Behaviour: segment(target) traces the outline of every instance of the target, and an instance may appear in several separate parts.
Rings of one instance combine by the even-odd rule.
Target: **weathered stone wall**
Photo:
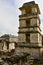
[[[9,43],[9,50],[15,49],[15,44],[13,43]]]
[[[22,33],[20,34],[19,34],[18,38],[18,42],[25,42],[26,40],[26,35]]]
[[[3,50],[6,51],[7,50],[7,46],[6,42],[3,42],[4,46],[3,44]]]
[[[26,19],[34,17],[40,17],[37,15],[28,15],[27,13],[27,16],[22,17],[18,18],[21,19],[19,20]]]
[[[40,26],[40,21],[41,20],[37,19],[37,26],[41,27]]]
[[[40,54],[43,59],[43,48],[40,49]]]
[[[39,46],[42,46],[42,35],[38,34],[38,38]]]
[[[36,26],[37,24],[37,19],[32,18],[30,21],[30,25],[32,26]]]
[[[34,43],[38,43],[38,33],[31,33],[30,36],[30,43]],[[37,44],[35,44],[35,45],[36,45]]]
[[[31,31],[30,28],[23,28],[19,29],[20,32],[24,32]]]
[[[38,27],[34,27],[29,29],[31,30],[29,31],[39,31],[40,33],[40,29]]]
[[[31,31],[30,30],[30,28],[22,28],[18,30],[21,32]]]
[[[30,51],[30,55],[33,56],[33,57],[38,59],[40,56],[40,49],[36,48],[31,48]]]
[[[24,32],[35,31],[39,31],[40,33],[40,29],[36,27],[32,28],[23,28],[19,29],[20,32]]]
[[[31,48],[21,47],[17,47],[16,50],[16,52],[25,52],[29,53],[32,57],[37,58],[41,57],[40,56],[40,49],[38,48]]]
[[[25,9],[22,9],[22,14],[26,14],[26,13]]]
[[[22,27],[26,27],[26,20],[20,20],[19,22],[19,26]]]
[[[37,13],[37,8],[35,7],[32,8],[32,13]]]
[[[30,21],[30,25],[33,26],[39,26],[40,25],[39,20],[40,19],[35,19],[33,17]]]
[[[9,37],[9,41],[12,42],[18,42],[18,37]]]
[[[24,50],[24,48],[16,47],[15,50],[16,53],[21,52],[25,51]]]
[[[3,48],[3,43],[1,41],[0,46],[0,50],[4,49]]]
[[[42,36],[38,33],[31,33],[30,36],[30,41],[31,45],[33,45],[38,46],[36,45],[41,46],[42,46]]]

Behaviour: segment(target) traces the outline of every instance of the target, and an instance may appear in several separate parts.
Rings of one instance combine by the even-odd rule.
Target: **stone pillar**
[[[18,65],[22,65],[21,62],[23,61],[19,60],[17,64]]]
[[[7,45],[5,41],[3,41],[4,46],[3,44],[3,50],[6,51],[7,51]]]

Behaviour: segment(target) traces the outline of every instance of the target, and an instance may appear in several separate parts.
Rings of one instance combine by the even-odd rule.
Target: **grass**
[[[35,63],[31,64],[34,65],[43,65],[43,64]]]
[[[43,65],[43,63],[33,62],[33,64],[31,65]]]

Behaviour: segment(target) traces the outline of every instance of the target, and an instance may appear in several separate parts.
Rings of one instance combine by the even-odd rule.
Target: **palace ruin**
[[[16,41],[12,39],[10,39],[11,42],[9,42],[8,38],[7,38],[7,42],[5,38],[3,38],[3,36],[0,39],[1,45],[2,43],[5,45],[4,48],[2,50],[6,50],[9,51],[9,49],[10,49],[10,52],[8,52],[7,58],[6,56],[4,57],[2,56],[2,60],[4,60],[5,61],[6,60],[6,62],[10,63],[8,65],[10,65],[12,62],[14,64],[16,63],[16,65],[31,65],[30,60],[32,60],[32,59],[43,59],[43,35],[41,34],[40,24],[41,24],[40,17],[39,18],[40,10],[39,7],[37,3],[35,3],[35,1],[28,2],[23,4],[23,6],[19,8],[21,12],[21,15],[19,15],[19,32],[18,32],[18,37],[16,38],[17,40]],[[15,49],[12,48],[8,48],[8,44],[12,44],[12,41],[11,40],[13,40],[13,43],[15,43]],[[4,41],[5,43],[2,42]],[[8,54],[10,53],[11,55]],[[11,47],[10,45],[9,47]],[[10,59],[12,59],[10,60]],[[14,38],[15,39],[15,38]],[[7,45],[6,44],[7,44]],[[6,55],[6,54],[5,54]]]

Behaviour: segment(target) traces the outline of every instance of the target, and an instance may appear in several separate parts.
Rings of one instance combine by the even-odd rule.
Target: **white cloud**
[[[9,0],[0,0],[0,32],[1,30],[0,35],[7,33],[11,34],[15,34],[16,36],[17,32],[18,28],[17,30],[18,25],[16,21],[17,17],[16,19],[16,12],[14,6],[14,4],[13,6],[11,2],[13,1]]]

